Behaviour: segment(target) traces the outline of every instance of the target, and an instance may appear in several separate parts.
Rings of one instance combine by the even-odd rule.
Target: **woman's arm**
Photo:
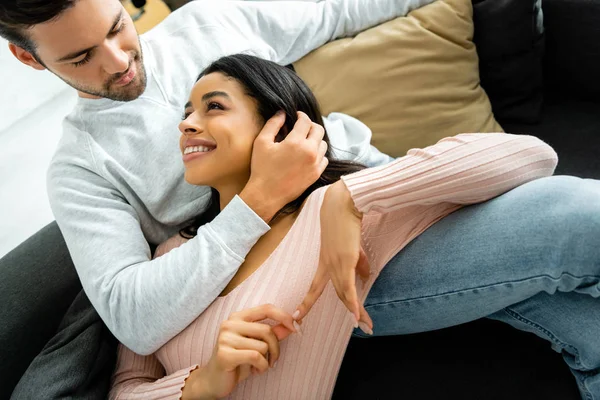
[[[437,221],[464,205],[486,201],[532,180],[552,175],[557,164],[557,156],[552,148],[540,140],[532,136],[501,134],[464,134],[442,140],[435,145],[422,149],[411,149],[407,155],[386,166],[368,169],[342,178],[348,189],[357,210],[363,214],[363,235],[370,261],[382,266],[411,240]]]
[[[163,367],[154,355],[142,356],[134,353],[120,343],[118,351],[117,367],[113,377],[112,387],[109,396],[110,400],[125,399],[135,400],[133,399],[147,400],[162,399],[203,398],[198,386],[194,384],[197,379],[202,377],[197,375],[202,372],[197,365],[182,369],[165,377],[165,372]],[[188,395],[192,391],[198,394],[192,397],[184,396],[184,390]]]
[[[368,314],[358,299],[356,287],[356,271],[365,279],[369,274],[369,267],[360,257],[361,237],[372,273],[376,273],[400,250],[411,240],[437,221],[463,205],[485,201],[531,180],[552,175],[557,163],[557,155],[551,147],[535,137],[505,134],[464,134],[444,139],[429,148],[410,150],[406,156],[384,166],[366,169],[344,177],[326,190],[321,210],[321,248],[319,268],[308,292],[297,309],[296,320],[302,320],[314,305],[330,278],[342,302],[354,316],[373,328]]]
[[[500,134],[465,134],[443,139],[434,145],[423,149],[412,149],[404,157],[384,166],[364,170],[341,178],[348,188],[358,210],[363,214],[388,212],[416,205],[429,205],[442,203],[469,204],[485,201],[531,180],[552,175],[557,164],[557,155],[551,147],[535,137],[522,135]]]
[[[233,313],[221,324],[213,353],[207,364],[200,368],[196,365],[181,369],[167,376],[162,365],[154,355],[140,356],[120,344],[116,369],[109,398],[113,400],[118,399],[151,399],[213,400],[228,396],[238,384],[254,374],[262,374],[274,366],[280,355],[279,343],[295,331],[292,316],[283,310],[270,304],[266,304]],[[275,326],[271,326],[262,322],[266,318],[280,323]],[[177,354],[190,349],[180,348],[175,350]]]

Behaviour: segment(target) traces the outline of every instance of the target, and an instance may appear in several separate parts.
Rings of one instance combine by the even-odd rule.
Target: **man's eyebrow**
[[[98,47],[96,46],[92,46],[92,47],[77,51],[71,53],[55,61],[58,62],[62,62],[76,58],[82,55],[87,53],[96,48]],[[108,36],[111,34],[122,19],[123,15],[123,10],[121,10],[121,11],[117,16],[114,21],[107,35]]]

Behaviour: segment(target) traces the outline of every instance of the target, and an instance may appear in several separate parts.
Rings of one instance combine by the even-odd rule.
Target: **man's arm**
[[[48,192],[51,206],[87,295],[103,320],[116,337],[129,348],[139,354],[146,355],[154,352],[186,327],[210,305],[232,278],[254,244],[270,228],[266,223],[280,208],[299,195],[319,178],[326,165],[322,140],[324,133],[322,128],[301,113],[290,136],[305,136],[305,140],[275,142],[275,138],[285,120],[285,115],[278,115],[268,120],[254,143],[250,180],[242,192],[230,202],[212,222],[199,228],[196,238],[156,260],[151,260],[150,250],[141,228],[142,223],[135,210],[115,187],[97,172],[92,154],[82,157],[68,156],[65,160],[55,159],[48,172]],[[86,132],[79,132],[82,138]]]
[[[251,43],[264,44],[271,60],[284,65],[293,63],[315,49],[332,40],[343,37],[353,36],[366,29],[397,17],[404,16],[413,11],[436,0],[326,0],[314,3],[303,1],[276,1],[272,2],[216,1],[209,0],[192,2],[177,12],[184,12],[190,6],[189,11],[202,14],[202,21],[217,24],[230,32],[237,32]]]
[[[142,232],[136,212],[105,179],[90,171],[70,165],[51,167],[48,178],[48,187],[51,206],[87,295],[101,317],[116,337],[129,348],[139,354],[146,355],[155,351],[186,327],[216,298],[233,276],[256,241],[269,229],[267,224],[238,198],[228,205],[212,223],[200,228],[196,237],[181,247],[155,260],[151,260],[150,248]]]

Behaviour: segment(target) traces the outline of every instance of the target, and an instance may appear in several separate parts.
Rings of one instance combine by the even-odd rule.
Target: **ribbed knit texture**
[[[437,221],[464,205],[488,200],[533,179],[552,175],[557,163],[556,153],[548,146],[534,137],[503,134],[468,134],[445,139],[427,149],[411,150],[408,155],[385,166],[367,169],[343,178],[359,210],[363,212],[362,243],[368,257],[372,275],[365,285],[357,278],[358,297],[363,302],[380,271],[390,259],[413,239]],[[320,188],[311,195],[288,233],[271,255],[255,272],[226,296],[217,298],[191,325],[153,355],[142,358],[121,345],[112,398],[139,399],[178,399],[191,369],[207,364],[213,352],[221,323],[233,312],[270,303],[292,314],[308,290],[318,266],[320,246],[320,208],[327,188]],[[293,399],[327,399],[331,397],[344,354],[353,329],[352,317],[338,298],[330,281],[327,287],[302,324],[302,335],[293,334],[281,342],[281,355],[276,366],[261,376],[252,376],[237,386],[228,398],[244,400]],[[161,254],[182,244],[185,240],[175,236],[158,248]]]

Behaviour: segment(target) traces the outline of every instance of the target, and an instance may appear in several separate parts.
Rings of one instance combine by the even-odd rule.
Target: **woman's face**
[[[220,73],[212,73],[201,78],[192,89],[190,100],[186,106],[185,113],[186,117],[179,127],[181,134],[180,143],[185,169],[185,179],[189,184],[210,186],[218,188],[223,185],[245,185],[249,179],[251,155],[254,141],[264,124],[258,113],[256,100],[245,94],[244,89],[239,82]]]

